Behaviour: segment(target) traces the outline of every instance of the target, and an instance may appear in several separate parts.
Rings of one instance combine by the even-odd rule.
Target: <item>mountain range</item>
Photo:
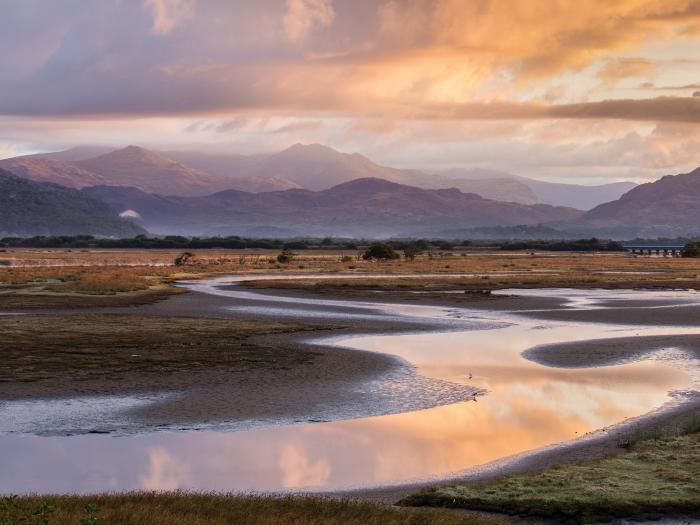
[[[304,145],[296,144],[276,154],[260,155],[211,154],[189,151],[153,151],[134,146],[108,152],[103,148],[85,146],[50,154],[31,155],[0,160],[0,167],[32,180],[54,182],[76,188],[98,185],[129,186],[150,193],[181,196],[202,196],[229,189],[256,193],[292,189],[324,190],[345,182],[361,178],[377,178],[427,189],[457,188],[466,193],[475,193],[488,199],[525,204],[547,204],[585,209],[616,199],[633,187],[634,183],[618,183],[595,186],[563,184],[540,181],[493,170],[475,169],[428,173],[417,170],[404,170],[378,165],[360,154],[346,154],[318,144]]]
[[[26,180],[0,169],[0,236],[53,235],[71,235],[88,234],[102,236],[131,237],[145,232],[140,226],[120,218],[114,209],[107,204],[80,191],[54,184],[37,182]]]
[[[117,150],[85,146],[50,154],[39,154],[0,160],[5,200],[0,231],[15,234],[59,232],[96,233],[114,235],[148,229],[154,233],[275,235],[338,235],[368,237],[444,235],[448,232],[476,232],[480,235],[539,235],[568,237],[595,236],[618,238],[697,235],[700,221],[700,169],[683,175],[668,176],[649,184],[616,183],[598,186],[585,186],[545,182],[491,170],[475,169],[430,173],[381,166],[360,155],[340,153],[321,145],[296,145],[273,155],[214,155],[198,152],[159,152],[131,146]],[[21,221],[22,209],[27,209],[27,221]],[[549,202],[570,204],[563,207]]]
[[[541,204],[531,205],[494,201],[455,189],[428,190],[400,184],[377,178],[363,178],[340,184],[324,191],[292,190],[260,193],[256,194],[230,190],[203,197],[183,197],[149,194],[135,188],[101,186],[83,189],[86,194],[110,204],[116,211],[128,216],[153,233],[180,233],[194,235],[237,234],[249,235],[251,231],[263,229],[282,229],[296,235],[371,237],[407,236],[417,232],[437,232],[449,225],[456,228],[504,225],[535,224],[571,220],[583,214],[578,210]]]

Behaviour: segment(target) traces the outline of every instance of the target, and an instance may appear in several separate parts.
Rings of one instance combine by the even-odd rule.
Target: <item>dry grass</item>
[[[179,290],[171,285],[173,280],[223,274],[246,273],[312,274],[321,273],[337,275],[398,274],[460,274],[458,278],[426,280],[400,278],[367,281],[342,279],[334,282],[300,281],[289,283],[271,281],[250,284],[251,286],[309,288],[319,291],[420,288],[435,290],[458,287],[466,289],[494,289],[508,287],[665,287],[700,288],[700,259],[645,258],[616,253],[517,253],[473,251],[454,251],[418,257],[415,261],[400,260],[383,262],[363,261],[356,252],[338,251],[301,252],[288,264],[278,264],[275,251],[200,251],[184,266],[175,266],[174,261],[182,253],[171,250],[94,250],[85,252],[54,250],[9,250],[1,255],[10,266],[0,266],[0,309],[137,304],[160,299]]]
[[[49,525],[103,524],[116,525],[222,525],[239,524],[262,525],[481,525],[501,525],[512,522],[497,518],[478,515],[468,515],[445,509],[401,509],[375,504],[333,500],[314,497],[277,497],[174,493],[167,494],[145,493],[133,493],[118,495],[86,496],[63,496],[44,498],[19,498],[15,503],[18,515],[26,509],[40,508],[42,502],[50,501],[50,510],[43,512],[48,521],[20,521],[14,517],[4,520],[0,509],[0,523],[11,525],[22,523],[34,524],[45,523]]]

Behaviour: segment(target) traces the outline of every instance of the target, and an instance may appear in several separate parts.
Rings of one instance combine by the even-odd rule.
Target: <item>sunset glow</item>
[[[572,181],[646,180],[696,167],[700,136],[700,54],[700,2],[691,0],[551,1],[359,0],[266,0],[255,2],[160,0],[101,2],[26,0],[5,6],[0,22],[0,92],[0,153],[4,156],[69,147],[78,144],[139,145],[246,153],[277,151],[296,142],[325,144],[347,152],[358,151],[381,163],[410,168],[488,167],[544,178]]]

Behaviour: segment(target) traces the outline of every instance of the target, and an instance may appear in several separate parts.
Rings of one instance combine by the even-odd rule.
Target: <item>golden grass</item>
[[[196,251],[184,266],[175,266],[174,261],[182,252],[173,250],[94,250],[88,251],[42,250],[9,250],[2,254],[10,266],[0,266],[0,309],[42,306],[41,298],[46,299],[46,306],[90,306],[137,303],[160,298],[177,291],[171,284],[173,280],[223,274],[254,273],[305,274],[320,273],[338,275],[337,282],[296,281],[292,283],[276,282],[254,283],[250,286],[326,289],[354,289],[379,288],[392,289],[415,288],[440,289],[457,286],[467,289],[491,289],[509,287],[651,287],[700,288],[700,259],[636,257],[620,253],[511,253],[496,251],[453,251],[417,257],[414,261],[400,260],[381,262],[362,260],[357,252],[339,251],[311,251],[298,253],[289,265],[276,262],[277,251],[218,250]],[[458,278],[432,281],[398,278],[379,281],[343,280],[342,275],[381,274],[460,274]],[[57,302],[57,296],[65,297]]]
[[[29,509],[40,508],[42,502],[50,501],[50,509],[43,513],[47,521],[21,521],[12,517],[2,521],[3,515],[0,509],[0,523],[11,525],[22,523],[45,523],[49,525],[103,524],[116,525],[229,525],[234,524],[267,525],[501,525],[513,522],[497,518],[475,514],[465,515],[448,509],[400,509],[377,504],[334,500],[315,497],[286,497],[244,496],[186,493],[130,493],[120,495],[37,497],[17,499],[14,504],[17,516]]]

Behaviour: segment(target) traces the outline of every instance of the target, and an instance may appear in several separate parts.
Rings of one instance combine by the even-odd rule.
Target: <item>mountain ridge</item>
[[[233,234],[263,227],[286,228],[308,235],[338,235],[376,237],[406,234],[418,230],[444,229],[446,223],[458,227],[529,224],[568,220],[581,216],[582,211],[546,205],[526,205],[488,200],[474,194],[464,193],[455,188],[428,190],[396,183],[378,178],[363,178],[343,183],[326,190],[317,191],[298,189],[253,194],[234,190],[227,190],[203,197],[182,197],[148,194],[135,188],[101,187],[87,188],[83,191],[112,205],[116,212],[131,210],[140,216],[140,223],[155,233],[176,233],[197,235],[222,233]]]
[[[109,205],[78,190],[50,183],[35,182],[18,177],[7,171],[0,169],[0,232],[1,236],[50,235],[73,235],[86,234],[106,236],[128,237],[144,233],[144,229],[132,223],[119,218],[117,214]]]
[[[47,180],[48,169],[43,165],[26,166],[44,159],[68,163],[64,165],[55,164],[56,182],[70,180],[65,174],[81,169],[82,177],[76,176],[75,187],[90,186],[90,178],[102,177],[100,184],[138,187],[147,192],[187,196],[202,196],[226,189],[261,192],[300,188],[323,190],[354,179],[374,177],[427,189],[456,187],[467,193],[476,193],[488,199],[525,204],[541,203],[588,209],[598,204],[616,199],[631,187],[634,183],[615,183],[608,185],[588,186],[554,183],[527,178],[500,171],[477,168],[447,170],[443,172],[427,172],[383,166],[358,153],[341,153],[325,145],[297,143],[277,153],[249,155],[229,154],[211,154],[189,151],[155,151],[132,145],[91,158],[81,158],[96,147],[75,148],[54,154],[41,154],[5,160],[5,167],[13,168],[8,162],[21,162],[26,164],[15,169],[15,173],[37,180]]]

